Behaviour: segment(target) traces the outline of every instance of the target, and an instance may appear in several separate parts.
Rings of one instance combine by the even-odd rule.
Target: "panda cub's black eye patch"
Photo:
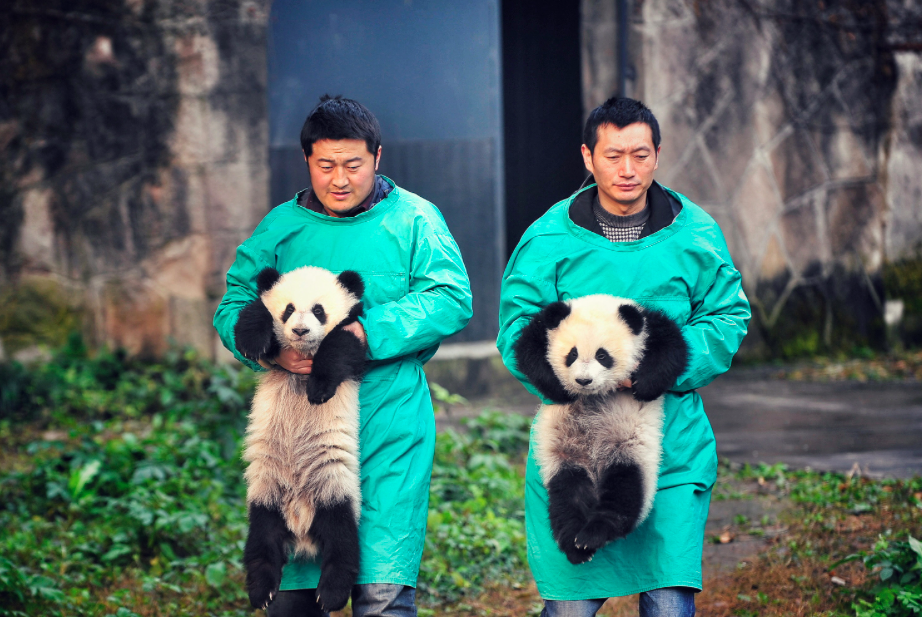
[[[289,303],[281,316],[281,322],[285,324],[295,310],[294,304]]]
[[[327,320],[327,316],[324,309],[320,304],[316,304],[312,309],[312,312],[321,324],[325,324]]]
[[[566,357],[565,362],[567,367],[571,366],[578,358],[578,352],[575,346],[570,351]]]
[[[595,359],[603,366],[607,369],[611,369],[614,363],[614,359],[610,355],[604,348],[600,348],[595,355]]]

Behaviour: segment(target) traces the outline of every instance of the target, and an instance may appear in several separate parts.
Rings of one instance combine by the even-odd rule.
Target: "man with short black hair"
[[[283,273],[305,265],[321,266],[336,273],[351,269],[363,276],[365,316],[347,327],[368,343],[368,362],[360,393],[360,465],[362,509],[359,525],[360,566],[352,597],[352,615],[415,615],[415,588],[424,542],[435,437],[434,415],[422,365],[432,357],[443,339],[463,329],[472,315],[470,284],[458,248],[437,208],[376,173],[382,150],[379,123],[370,111],[354,100],[325,96],[309,115],[300,134],[312,186],[272,210],[239,249],[227,277],[227,290],[213,321],[225,346],[241,361],[257,371],[262,369],[237,353],[233,331],[240,310],[257,297],[256,275],[269,265]],[[324,614],[315,597],[320,572],[317,560],[290,560],[284,569],[279,592],[268,608],[269,617],[300,617]],[[277,356],[276,363],[292,373],[310,374],[313,360],[289,349]]]
[[[547,497],[531,444],[526,474],[526,521],[529,563],[545,605],[542,615],[592,617],[608,597],[640,594],[641,617],[690,617],[695,614],[694,593],[701,590],[701,562],[704,529],[717,463],[713,433],[696,390],[727,370],[746,332],[751,311],[721,232],[714,220],[684,196],[653,181],[660,150],[660,127],[650,110],[637,100],[614,97],[592,111],[586,123],[582,153],[585,166],[597,182],[552,207],[526,231],[512,255],[503,276],[500,304],[500,331],[497,343],[507,367],[535,394],[539,394],[516,367],[513,348],[521,332],[533,316],[550,303],[600,293],[633,299],[644,306],[662,311],[679,324],[689,349],[688,369],[664,397],[663,455],[654,507],[643,524],[623,538],[601,547],[588,562],[573,565],[560,549],[551,532]],[[631,389],[631,379],[620,385]]]

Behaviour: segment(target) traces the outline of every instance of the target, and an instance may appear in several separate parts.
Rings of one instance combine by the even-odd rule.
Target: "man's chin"
[[[325,210],[330,214],[334,216],[340,217],[348,213],[355,208],[357,204],[345,205],[341,202],[335,202],[332,207],[325,203],[323,205]]]

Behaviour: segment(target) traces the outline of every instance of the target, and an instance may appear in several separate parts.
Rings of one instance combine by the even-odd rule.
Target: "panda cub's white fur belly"
[[[598,486],[602,472],[614,463],[635,464],[640,470],[644,487],[644,500],[639,518],[643,520],[652,508],[657,488],[658,472],[662,454],[663,398],[648,402],[640,402],[628,393],[581,399],[569,405],[541,405],[536,423],[535,453],[542,480],[546,486],[566,463],[587,469],[593,483]]]
[[[279,507],[296,539],[295,552],[307,557],[315,555],[318,549],[308,535],[315,513],[315,507],[350,500],[357,521],[360,515],[361,495],[359,482],[358,409],[359,382],[348,380],[343,382],[329,401],[318,405],[309,403],[304,391],[306,377],[275,370],[263,375],[253,400],[245,443],[244,460],[250,463],[245,473],[248,503]]]

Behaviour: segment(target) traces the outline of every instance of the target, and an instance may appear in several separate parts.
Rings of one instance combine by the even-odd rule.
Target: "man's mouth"
[[[335,199],[342,200],[346,199],[352,193],[348,191],[331,191],[330,193]]]
[[[616,184],[615,186],[621,190],[624,191],[630,191],[634,189],[639,185],[635,184]]]

